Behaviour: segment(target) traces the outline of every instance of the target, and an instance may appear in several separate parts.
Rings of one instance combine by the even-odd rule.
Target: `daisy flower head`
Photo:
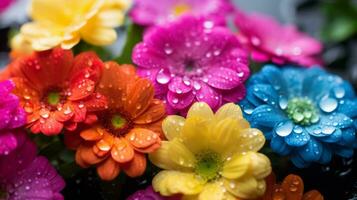
[[[105,109],[107,103],[106,98],[95,90],[101,75],[103,68],[103,64],[96,54],[89,52],[82,53],[74,57],[70,50],[64,50],[60,48],[41,52],[34,52],[30,55],[19,58],[13,61],[8,67],[4,73],[16,84],[13,93],[19,97],[21,105],[27,114],[27,125],[33,133],[42,133],[46,135],[54,135],[58,134],[64,129],[71,131],[75,130],[80,122],[89,124],[97,120],[97,116],[93,112]]]
[[[124,65],[120,66],[112,61],[105,64],[98,91],[108,98],[108,105],[106,110],[100,113],[98,122],[86,129],[80,132],[82,140],[76,152],[76,162],[83,167],[87,167],[92,165],[96,165],[98,174],[102,180],[111,180],[117,177],[121,170],[131,177],[136,177],[142,175],[146,168],[146,159],[145,154],[153,151],[160,147],[161,139],[161,123],[166,114],[164,105],[161,101],[154,98],[154,88],[152,84],[149,80],[138,77],[133,66],[129,65]]]
[[[240,11],[236,11],[235,24],[238,30],[238,37],[240,41],[250,52],[252,59],[258,62],[266,62],[270,61],[277,64],[295,64],[308,67],[321,64],[321,59],[318,57],[322,50],[322,44],[317,40],[303,33],[298,31],[296,27],[292,25],[286,26],[281,25],[275,20],[267,16],[256,14],[247,14]]]
[[[33,21],[22,26],[19,35],[14,38],[20,42],[14,42],[12,48],[16,51],[21,51],[24,44],[27,51],[29,44],[33,50],[38,51],[48,50],[57,46],[65,49],[69,49],[76,45],[82,39],[91,44],[100,46],[112,44],[116,40],[117,36],[116,32],[114,28],[124,23],[125,12],[131,4],[131,0],[82,0],[78,1],[68,0],[32,0],[30,5],[29,14]]]
[[[131,17],[135,23],[147,26],[163,24],[173,21],[180,17],[184,15],[192,15],[196,16],[207,17],[214,21],[218,23],[225,23],[225,19],[227,14],[233,11],[233,6],[229,0],[159,0],[154,3],[146,0],[134,0],[134,4],[133,8],[130,13]]]
[[[0,156],[9,154],[10,152],[18,146],[18,140],[21,140],[22,134],[17,129],[25,124],[26,120],[26,115],[22,107],[20,106],[19,99],[17,96],[11,93],[16,85],[10,80],[6,80],[1,82],[0,83],[0,104],[1,108],[0,123]]]
[[[208,103],[215,110],[225,103],[230,102],[236,102],[245,96],[245,88],[243,84],[249,75],[248,61],[246,52],[242,49],[236,37],[228,29],[218,26],[212,21],[201,18],[197,18],[190,16],[186,16],[175,22],[162,26],[154,27],[145,34],[143,41],[137,45],[134,49],[132,57],[134,63],[138,65],[138,71],[139,75],[149,78],[155,85],[156,97],[165,100],[169,113],[174,114],[179,113],[184,114],[194,102],[200,101]]]
[[[36,146],[30,139],[24,136],[19,142],[19,144],[17,148],[7,155],[0,156],[0,199],[13,200],[35,199],[52,200],[63,200],[63,197],[60,192],[64,188],[65,184],[64,180],[60,177],[54,168],[46,158],[42,156],[36,156]]]
[[[306,167],[313,163],[328,164],[331,160],[333,155],[336,154],[347,158],[351,157],[356,146],[356,134],[355,121],[357,114],[357,99],[352,87],[348,82],[319,68],[314,68],[306,69],[286,66],[285,68],[280,69],[275,66],[267,65],[258,73],[252,76],[247,85],[247,97],[240,103],[248,120],[251,122],[252,126],[261,129],[265,134],[266,138],[270,140],[270,146],[275,152],[283,156],[289,156],[294,165],[300,168]]]
[[[223,106],[214,114],[208,104],[202,102],[198,102],[193,104],[188,113],[186,119],[180,116],[168,116],[164,121],[162,127],[165,135],[168,141],[163,141],[161,147],[156,151],[150,154],[149,157],[152,163],[165,170],[158,173],[153,180],[153,189],[164,196],[170,196],[176,194],[182,194],[183,198],[204,200],[208,199],[215,200],[233,200],[237,198],[244,198],[251,199],[256,198],[264,194],[265,190],[265,182],[264,178],[271,173],[271,168],[269,159],[264,155],[257,152],[264,145],[265,139],[263,135],[258,129],[250,128],[249,124],[243,117],[239,106],[230,103]]]

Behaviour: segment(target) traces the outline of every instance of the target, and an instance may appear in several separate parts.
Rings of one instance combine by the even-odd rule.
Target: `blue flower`
[[[247,96],[240,104],[247,118],[253,127],[261,129],[270,143],[271,148],[277,153],[283,156],[289,156],[294,165],[300,168],[306,167],[313,163],[328,164],[334,154],[348,158],[352,156],[354,148],[357,147],[357,140],[355,135],[357,124],[357,97],[351,85],[336,75],[330,74],[322,69],[318,68],[302,69],[304,68],[285,67],[280,69],[272,65],[267,65],[258,73],[252,76],[247,85]]]

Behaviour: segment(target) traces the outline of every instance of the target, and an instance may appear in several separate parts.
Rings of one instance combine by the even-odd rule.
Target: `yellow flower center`
[[[172,11],[175,16],[179,16],[185,13],[186,13],[191,10],[191,9],[190,5],[183,3],[179,3],[181,4],[177,4],[173,7]]]
[[[207,151],[196,155],[197,161],[195,168],[195,173],[207,181],[210,181],[218,178],[219,176],[219,172],[221,171],[222,167],[222,161],[220,157],[217,153],[211,151]]]

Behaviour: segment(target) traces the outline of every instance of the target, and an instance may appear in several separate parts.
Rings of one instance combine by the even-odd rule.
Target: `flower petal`
[[[253,199],[259,197],[263,195],[265,191],[266,185],[264,180],[257,180],[253,178],[249,177],[248,178],[232,180],[226,179],[224,181],[225,188],[231,193],[235,196],[240,198],[247,199]]]
[[[185,81],[180,77],[174,77],[170,82],[168,86],[168,88],[171,92],[179,94],[182,94],[190,92],[192,89],[192,84],[190,82],[186,82],[189,80],[185,80]]]
[[[123,163],[131,161],[133,158],[135,153],[129,142],[124,138],[116,138],[115,137],[113,146],[111,150],[111,155],[112,157],[116,162]]]
[[[106,157],[98,157],[93,151],[92,144],[81,144],[77,152],[81,158],[84,162],[91,165],[96,164],[102,161]]]
[[[160,143],[160,139],[157,134],[147,129],[139,128],[135,128],[131,130],[130,131],[126,136],[125,135],[126,140],[130,142],[131,145],[135,148],[139,149],[143,149],[153,145],[156,143]]]
[[[312,190],[304,194],[304,197],[303,195],[302,200],[324,200],[324,198],[321,194],[321,193],[316,190]]]
[[[103,133],[97,131],[97,127],[92,127],[94,128],[85,129],[84,131],[80,132],[80,136],[84,139],[88,141],[96,141],[102,139],[103,135]]]
[[[110,181],[114,179],[119,175],[120,169],[119,165],[115,160],[110,157],[109,157],[97,167],[97,172],[99,176],[102,180]]]
[[[199,195],[198,200],[220,200],[225,199],[225,195],[226,191],[225,187],[223,186],[218,182],[213,182],[211,183],[207,183],[204,187],[202,191]]]
[[[197,101],[206,102],[212,109],[216,110],[221,103],[222,101],[222,95],[220,94],[214,89],[209,86],[205,83],[201,83],[201,90],[200,88],[197,92],[196,90],[196,97]]]
[[[162,123],[162,128],[164,132],[165,136],[168,140],[172,140],[177,137],[180,137],[182,129],[185,123],[185,118],[180,116],[174,115],[169,115],[171,116],[167,116]]]
[[[146,158],[144,154],[139,153],[135,153],[134,158],[129,162],[125,163],[121,166],[124,172],[130,177],[137,177],[143,175],[145,171],[146,167]]]
[[[139,116],[135,119],[134,118],[134,123],[139,124],[146,124],[154,122],[162,118],[165,114],[165,106],[162,101],[155,99],[154,99],[150,105],[144,113]]]
[[[175,194],[194,195],[199,193],[203,190],[204,182],[201,180],[197,179],[196,175],[192,173],[184,173],[184,172],[164,170],[164,171],[159,172],[154,178],[152,182],[152,183],[154,190],[165,196],[170,196]]]
[[[208,104],[203,102],[196,102],[198,103],[194,103],[190,108],[187,114],[187,118],[194,117],[200,117],[204,119],[213,119],[214,115],[213,111],[212,110]]]
[[[288,175],[284,180],[282,184],[282,187],[285,192],[286,198],[286,199],[297,200],[301,200],[303,196],[304,186],[304,184],[302,180],[299,176],[293,175]]]
[[[225,162],[222,171],[222,176],[228,179],[234,179],[239,178],[246,174],[248,171],[250,166],[251,160],[249,155],[248,154],[242,155],[244,154],[237,154],[233,156],[229,160]]]
[[[228,103],[219,108],[215,114],[215,118],[219,121],[229,117],[232,118],[239,119],[243,118],[242,113],[242,112],[241,108],[233,103]]]
[[[234,88],[241,84],[243,81],[237,72],[231,69],[223,67],[219,67],[221,68],[210,68],[206,76],[208,79],[207,84],[217,89],[225,90],[229,90]]]

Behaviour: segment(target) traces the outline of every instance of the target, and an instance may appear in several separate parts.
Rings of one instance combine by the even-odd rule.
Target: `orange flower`
[[[275,176],[273,173],[267,177],[266,180],[266,185],[267,183],[266,190],[264,196],[256,200],[322,200],[324,199],[322,195],[316,190],[312,190],[304,194],[304,185],[303,181],[299,176],[291,174],[286,177],[285,178],[282,183],[283,184],[278,184],[277,185]]]
[[[94,122],[98,119],[94,112],[102,110],[107,106],[106,98],[95,90],[101,75],[104,65],[97,55],[91,52],[86,52],[74,57],[71,51],[58,48],[41,52],[35,52],[29,55],[15,59],[2,74],[1,78],[11,77],[16,85],[14,92],[20,98],[21,104],[27,114],[27,125],[33,133],[42,133],[46,135],[52,135],[59,134],[64,128],[71,131],[77,128],[78,123],[85,123],[89,124]]]
[[[162,120],[165,116],[165,111],[164,104],[160,101],[154,98],[154,88],[152,84],[149,80],[138,77],[133,66],[127,65],[120,66],[112,61],[105,64],[102,78],[100,82],[98,91],[108,98],[108,109],[100,114],[98,122],[93,126],[80,132],[80,135],[83,140],[77,149],[76,156],[76,162],[83,167],[87,167],[91,165],[96,165],[99,176],[104,180],[113,180],[122,169],[129,177],[136,177],[142,175],[146,168],[146,160],[145,153],[149,153],[154,151],[160,146],[161,140],[161,124]]]

